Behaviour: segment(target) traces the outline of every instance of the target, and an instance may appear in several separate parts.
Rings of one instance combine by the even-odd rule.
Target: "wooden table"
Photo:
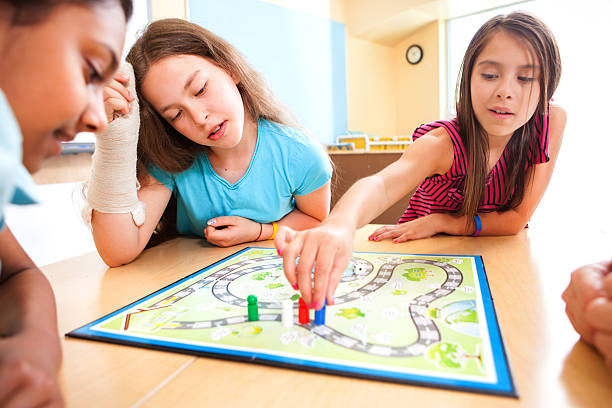
[[[569,272],[585,261],[584,250],[595,258],[611,252],[608,245],[586,245],[583,240],[559,240],[562,244],[547,245],[551,237],[525,230],[516,236],[475,238],[442,236],[407,243],[369,242],[366,238],[376,226],[370,225],[357,232],[354,250],[387,252],[482,255],[507,352],[520,398],[516,399],[359,379],[208,358],[74,339],[63,339],[64,359],[60,377],[68,407],[177,406],[334,407],[409,407],[515,407],[603,406],[612,400],[612,376],[598,354],[579,340],[564,315],[560,295],[568,280]],[[223,249],[211,247],[197,239],[179,238],[147,251],[136,261],[124,267],[109,270],[94,252],[41,268],[51,281],[57,297],[60,333],[66,333],[157,290],[250,244]],[[269,241],[258,245],[270,247],[273,243]]]

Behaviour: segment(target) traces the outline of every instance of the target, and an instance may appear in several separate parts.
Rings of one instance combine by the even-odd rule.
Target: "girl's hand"
[[[32,406],[59,407],[63,406],[63,402],[60,389],[56,378],[57,364],[50,357],[47,348],[47,336],[24,332],[15,336],[0,339],[0,390],[0,406],[11,406],[28,407]]]
[[[342,275],[351,258],[354,238],[354,231],[343,224],[324,223],[319,226],[311,229],[298,232],[286,227],[280,227],[274,241],[278,252],[283,258],[283,264],[285,275],[295,290],[299,289],[306,305],[310,308],[321,309],[326,298],[329,305],[334,305],[334,293]],[[299,257],[299,263],[295,264]]]
[[[126,115],[131,111],[130,104],[134,99],[134,97],[127,88],[129,81],[129,76],[119,70],[108,85],[104,87],[103,96],[106,116],[108,123],[112,122],[115,118],[121,115]]]
[[[261,224],[252,220],[238,216],[221,216],[212,219],[207,222],[207,226],[204,230],[204,235],[208,242],[214,245],[222,247],[227,247],[246,242],[256,241],[261,230]]]
[[[603,262],[583,266],[572,272],[570,282],[563,294],[562,297],[566,304],[566,313],[575,330],[580,334],[584,341],[590,344],[594,344],[595,325],[600,326],[597,321],[599,309],[606,309],[606,294],[603,283],[606,276],[609,278],[605,279],[609,286],[612,286],[611,275],[609,273],[612,267],[612,261],[605,261]],[[612,332],[612,322],[608,322],[610,323],[609,331]],[[609,288],[612,296],[612,287]]]
[[[430,237],[442,231],[441,224],[444,214],[432,214],[427,216],[418,218],[418,219],[401,224],[384,226],[374,231],[368,238],[370,241],[379,241],[385,239],[393,239],[394,243],[402,242]]]

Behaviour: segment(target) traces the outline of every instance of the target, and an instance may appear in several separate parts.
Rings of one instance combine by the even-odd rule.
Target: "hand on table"
[[[563,299],[566,303],[566,312],[574,328],[581,336],[584,341],[594,346],[605,358],[608,365],[612,368],[612,272],[612,261],[605,261],[599,263],[583,266],[572,272],[570,283],[562,295]]]
[[[440,232],[440,219],[439,214],[433,214],[400,224],[383,226],[374,231],[368,238],[370,241],[379,241],[385,239],[392,239],[394,243],[398,243],[413,240],[427,238],[432,236]]]
[[[46,347],[48,343],[45,337],[32,333],[23,332],[17,335],[0,339],[0,407],[63,407],[63,402],[60,389],[57,380],[57,363],[53,361]]]
[[[341,224],[324,223],[319,226],[305,231],[295,231],[287,227],[280,227],[274,241],[278,252],[283,258],[283,264],[285,275],[294,289],[299,289],[306,305],[310,308],[321,309],[326,299],[329,305],[334,305],[334,294],[341,277],[347,266],[352,255],[354,231]],[[314,270],[314,283],[313,280],[313,268]]]
[[[212,219],[207,222],[207,226],[204,230],[204,235],[208,242],[214,245],[222,247],[227,247],[246,242],[255,241],[258,237],[261,228],[261,224],[246,218],[238,216],[220,216]]]

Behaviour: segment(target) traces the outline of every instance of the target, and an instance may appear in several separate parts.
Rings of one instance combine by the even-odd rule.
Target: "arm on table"
[[[205,227],[204,235],[209,242],[217,246],[226,247],[250,241],[260,241],[270,239],[275,231],[273,223],[261,224],[252,220],[237,216],[221,216],[213,219],[214,224]],[[278,227],[284,226],[299,230],[310,228],[316,226],[326,217],[329,212],[331,194],[330,188],[329,182],[313,192],[303,195],[294,195],[297,207],[278,221]]]
[[[0,255],[2,271],[0,278],[0,342],[0,405],[5,406],[11,403],[17,406],[62,405],[62,399],[56,376],[61,363],[61,349],[57,325],[56,306],[52,290],[48,280],[34,264],[14,237],[6,225],[0,232]]]
[[[96,247],[103,261],[110,267],[116,267],[133,261],[144,249],[163,214],[172,194],[171,190],[148,174],[146,184],[137,192],[138,200],[144,203],[145,213],[145,223],[139,227],[135,226],[131,213],[104,213],[93,210],[91,223],[93,236]]]

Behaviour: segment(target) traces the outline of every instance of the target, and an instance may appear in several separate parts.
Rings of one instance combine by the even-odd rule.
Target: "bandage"
[[[131,213],[135,226],[141,226],[145,220],[145,211],[144,204],[138,200],[137,191],[140,187],[136,177],[137,151],[137,146],[140,123],[139,106],[136,97],[134,72],[131,64],[125,62],[120,66],[120,71],[128,75],[129,81],[127,88],[134,99],[129,113],[118,117],[108,124],[105,130],[96,134],[96,144],[90,176],[86,189],[86,201],[82,216],[86,223],[91,224],[92,209],[104,213]]]

